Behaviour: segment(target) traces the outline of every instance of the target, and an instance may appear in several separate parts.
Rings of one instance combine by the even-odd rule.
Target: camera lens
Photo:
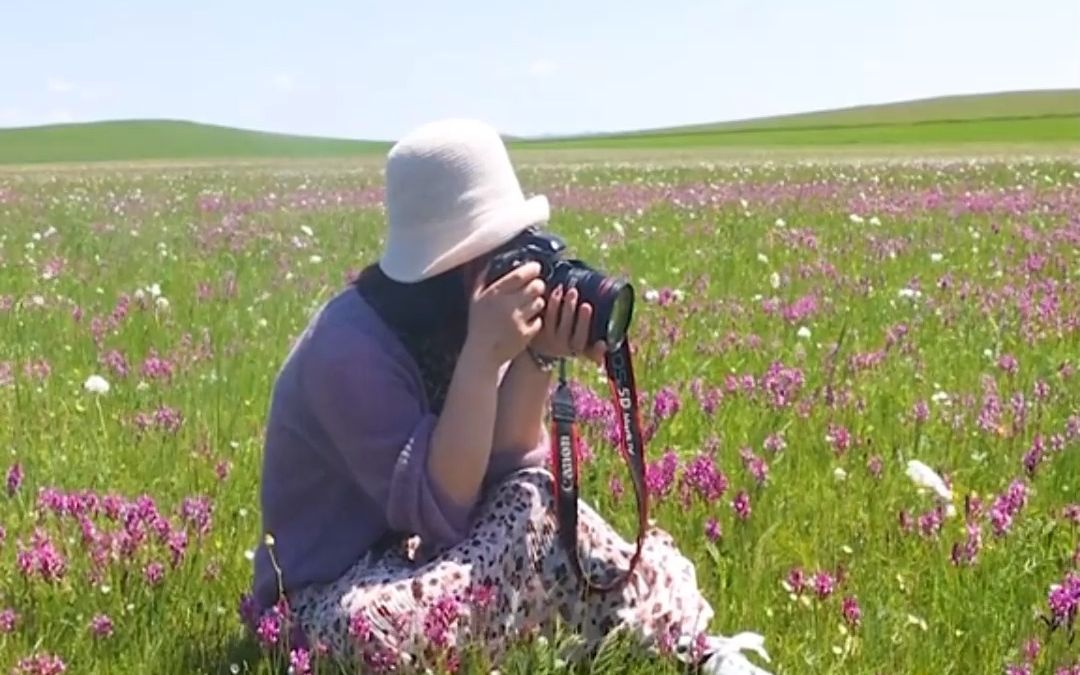
[[[613,352],[621,346],[626,337],[632,317],[634,296],[633,287],[627,282],[608,277],[592,269],[579,260],[556,263],[551,279],[552,286],[561,284],[576,288],[581,302],[588,302],[594,309],[588,340],[590,345],[599,340],[604,340],[608,349]]]

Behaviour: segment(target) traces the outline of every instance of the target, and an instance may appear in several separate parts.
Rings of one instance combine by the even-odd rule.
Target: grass
[[[816,129],[832,127],[851,127],[922,124],[932,122],[998,119],[1073,117],[1080,115],[1080,89],[1023,91],[947,96],[802,113],[707,124],[702,124],[640,131],[635,133],[647,135],[690,134],[697,132],[718,132],[746,130],[791,129]]]
[[[335,158],[361,156],[385,151],[387,144],[376,142],[277,134],[181,121],[161,120],[131,120],[50,125],[39,127],[0,130],[0,164],[150,160],[159,159],[185,159],[208,160],[228,158]]]
[[[552,227],[566,235],[582,257],[616,273],[627,273],[650,298],[636,313],[634,332],[646,422],[658,425],[648,449],[655,518],[696,566],[698,583],[716,611],[716,631],[761,631],[776,673],[991,673],[1024,661],[1022,646],[1033,637],[1042,644],[1034,672],[1050,672],[1077,659],[1064,628],[1047,631],[1048,590],[1076,568],[1080,528],[1065,507],[1080,500],[1079,397],[1074,371],[1080,346],[1075,214],[1080,206],[1080,166],[1073,162],[976,161],[942,164],[532,167],[521,174],[529,191],[545,191],[556,206]],[[280,168],[196,168],[0,175],[0,432],[0,472],[17,465],[24,476],[0,497],[0,607],[18,615],[13,631],[0,633],[0,668],[9,671],[30,655],[57,654],[77,673],[282,673],[242,628],[235,610],[250,581],[249,551],[260,541],[258,486],[263,424],[275,370],[313,310],[380,249],[379,170],[305,172]],[[124,528],[105,513],[88,516],[98,534],[88,537],[73,514],[109,494],[147,514],[149,497],[172,530],[188,532],[186,549],[175,559],[151,526],[129,554],[113,536]],[[608,481],[625,470],[604,437],[607,423],[593,419],[582,429],[595,457],[583,467],[583,494],[625,535],[632,534],[632,505],[614,498]],[[949,477],[958,516],[939,520],[933,495],[918,492],[904,470],[916,457]],[[676,673],[671,665],[617,649],[596,672]],[[728,484],[718,500],[696,490],[686,468],[693,459],[715,462]],[[517,651],[502,672],[554,672],[552,652],[536,646]],[[783,585],[795,568],[840,579],[832,594],[796,593]],[[953,548],[972,542],[966,524],[980,535],[975,557],[953,564]],[[19,568],[36,532],[38,557],[64,566]],[[675,414],[660,417],[652,406],[663,388],[680,403]],[[577,366],[575,380],[602,397],[605,385],[592,372]],[[96,638],[90,626],[98,614],[111,618],[112,635]],[[83,385],[95,373],[111,383],[108,393],[96,396]],[[739,518],[731,503],[742,492],[750,499],[749,517]],[[768,463],[767,479],[758,484],[751,460]],[[857,601],[861,615],[843,614],[844,598]],[[200,528],[200,503],[210,506],[210,521]],[[722,534],[713,541],[705,535],[711,518]]]
[[[513,139],[509,142],[515,152],[593,150],[701,150],[711,148],[759,149],[810,148],[818,149],[885,148],[910,145],[925,148],[968,148],[979,145],[1034,146],[1075,149],[1080,143],[1080,90],[1005,93],[930,99],[705,125],[559,138]],[[132,120],[0,130],[0,165],[166,160],[281,159],[345,159],[357,161],[383,154],[390,145],[384,142],[294,136],[175,121]]]

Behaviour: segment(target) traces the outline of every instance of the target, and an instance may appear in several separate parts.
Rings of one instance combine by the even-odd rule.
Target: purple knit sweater
[[[429,407],[417,365],[394,334],[351,286],[335,296],[315,315],[290,352],[273,385],[261,475],[262,532],[273,534],[275,556],[286,592],[308,585],[334,581],[388,535],[419,535],[426,544],[456,543],[467,534],[473,505],[456,503],[443,493],[427,471],[429,441],[436,419]],[[526,453],[494,452],[486,470],[486,486],[520,467],[543,464],[548,444],[546,431],[538,447]],[[254,597],[263,608],[277,601],[278,579],[261,536],[254,560]]]

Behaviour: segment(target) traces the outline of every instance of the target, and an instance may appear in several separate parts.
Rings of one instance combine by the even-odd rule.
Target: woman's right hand
[[[483,364],[497,369],[521,353],[542,328],[542,315],[545,305],[545,284],[539,277],[541,269],[539,263],[531,262],[520,266],[509,272],[486,287],[478,283],[471,300],[465,349],[472,358],[480,359]]]

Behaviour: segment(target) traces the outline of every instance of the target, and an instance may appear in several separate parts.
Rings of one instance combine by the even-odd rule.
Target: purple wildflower
[[[1051,624],[1055,627],[1064,626],[1071,629],[1076,618],[1077,612],[1080,607],[1080,574],[1070,571],[1062,583],[1052,585],[1048,593],[1047,601],[1051,614]]]
[[[740,490],[733,499],[732,506],[738,518],[745,521],[750,517],[752,511],[749,494],[744,490]]]
[[[646,467],[645,485],[650,498],[660,499],[666,496],[674,483],[676,473],[679,463],[678,457],[673,450],[668,449],[660,459],[650,463]]]
[[[804,376],[801,369],[787,366],[779,362],[773,362],[762,377],[761,385],[767,396],[769,402],[775,409],[789,408],[795,401],[804,384]]]
[[[929,418],[929,405],[924,401],[921,400],[916,402],[912,410],[912,415],[916,422],[921,424],[926,422]]]
[[[49,653],[39,653],[19,660],[12,672],[15,675],[59,675],[67,670],[66,663],[57,655]]]
[[[92,635],[97,638],[106,638],[112,636],[114,631],[114,626],[112,621],[106,614],[96,614],[89,623],[89,629]]]
[[[280,640],[282,624],[280,615],[275,608],[262,614],[258,622],[256,630],[256,634],[261,645],[266,648],[276,646]]]
[[[6,476],[6,487],[9,496],[13,496],[19,489],[23,482],[24,476],[23,468],[20,463],[16,462],[9,469]]]
[[[956,566],[970,565],[974,564],[982,547],[982,532],[981,527],[976,523],[970,522],[966,524],[967,537],[963,544],[958,542],[954,543],[951,553],[951,562]]]
[[[450,646],[452,626],[461,613],[461,608],[457,600],[452,596],[447,594],[440,597],[428,610],[424,618],[424,635],[431,644],[440,649]]]
[[[1042,645],[1037,637],[1033,637],[1026,641],[1023,647],[1024,658],[1029,663],[1033,663],[1038,660],[1039,655],[1041,651]]]
[[[295,648],[290,651],[289,669],[290,675],[309,675],[312,671],[311,653],[307,650],[302,648]]]
[[[787,445],[783,435],[778,433],[773,433],[766,437],[764,444],[764,449],[775,454],[786,449]]]
[[[360,643],[364,643],[370,640],[373,635],[373,629],[370,623],[361,612],[357,612],[350,617],[348,628],[348,634],[356,641]]]
[[[712,503],[721,498],[728,488],[728,480],[726,475],[716,467],[713,455],[704,452],[698,454],[685,465],[680,480],[680,485],[684,501],[688,502],[692,491],[707,503]]]
[[[1001,355],[998,360],[997,364],[1000,369],[1010,375],[1015,375],[1019,368],[1019,364],[1015,356],[1006,353]]]
[[[1019,480],[1014,480],[1010,485],[1007,491],[996,498],[990,509],[989,516],[995,535],[1001,537],[1008,533],[1011,529],[1015,515],[1028,503],[1028,489],[1026,484]]]
[[[836,455],[842,455],[851,447],[852,441],[850,433],[847,428],[841,425],[830,423],[828,426],[827,439],[832,446]]]
[[[861,609],[855,595],[848,595],[843,598],[842,605],[842,614],[845,621],[852,628],[858,627],[861,623]]]
[[[8,634],[13,633],[18,623],[19,616],[12,607],[0,611],[0,634]]]
[[[163,581],[164,575],[164,566],[159,562],[155,561],[147,564],[144,568],[144,576],[147,582],[151,586],[157,586]]]
[[[758,485],[764,484],[768,477],[769,467],[765,460],[754,454],[750,448],[745,448],[740,451],[740,456],[746,469],[750,474]]]
[[[873,455],[867,459],[867,468],[872,477],[876,479],[880,479],[883,469],[883,460],[880,455]]]
[[[707,538],[711,541],[716,542],[722,535],[722,528],[718,520],[714,517],[710,516],[707,520],[705,526],[705,533]]]
[[[790,569],[785,581],[793,594],[801,595],[807,587],[807,575],[801,567],[796,566]]]
[[[836,582],[833,576],[827,572],[823,571],[819,571],[813,577],[812,582],[815,593],[821,599],[825,599],[831,596],[835,590],[836,586]]]
[[[656,418],[660,420],[668,419],[678,412],[681,406],[678,395],[672,387],[664,387],[657,392],[654,400],[653,413]]]

